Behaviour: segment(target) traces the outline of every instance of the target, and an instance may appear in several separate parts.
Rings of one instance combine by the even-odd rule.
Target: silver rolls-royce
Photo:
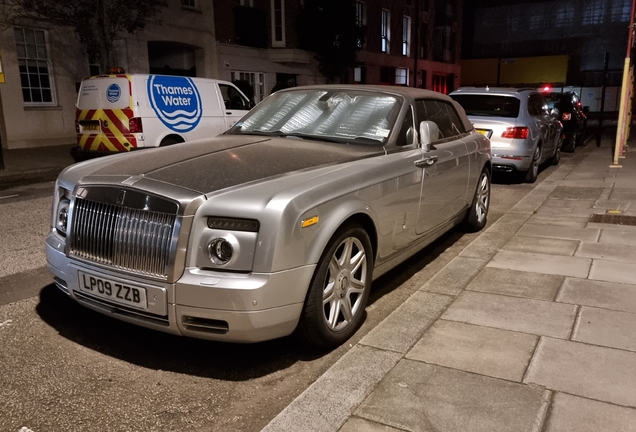
[[[338,85],[301,87],[280,91],[268,97],[223,135],[205,140],[105,157],[69,166],[58,178],[55,189],[50,233],[46,240],[47,261],[59,289],[83,305],[121,320],[173,334],[223,341],[255,342],[284,336],[296,332],[317,346],[335,346],[347,340],[361,325],[372,280],[404,261],[457,224],[474,231],[485,226],[490,198],[491,157],[489,139],[474,131],[462,108],[446,95],[413,88]]]

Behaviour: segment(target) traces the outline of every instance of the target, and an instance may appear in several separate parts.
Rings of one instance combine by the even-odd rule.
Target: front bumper
[[[176,283],[164,283],[125,274],[69,258],[64,254],[64,244],[52,233],[46,240],[46,253],[49,270],[53,273],[56,284],[61,290],[84,306],[126,322],[173,334],[211,340],[234,342],[257,342],[290,335],[296,327],[302,310],[306,293],[315,269],[315,264],[280,272],[267,274],[240,274],[205,271],[198,269],[187,269]],[[147,308],[143,310],[114,302],[85,292],[79,288],[79,271],[99,277],[142,287],[146,290]]]

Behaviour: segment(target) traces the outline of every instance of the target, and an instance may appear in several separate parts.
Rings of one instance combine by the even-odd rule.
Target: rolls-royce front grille
[[[142,275],[166,279],[169,255],[176,215],[129,208],[76,198],[72,218],[72,233],[70,247],[70,254],[76,257]]]

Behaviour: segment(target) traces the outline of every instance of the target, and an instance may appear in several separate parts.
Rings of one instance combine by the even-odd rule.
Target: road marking
[[[6,325],[8,325],[12,323],[12,319],[11,321],[10,319],[5,321],[1,323],[0,322],[0,327],[2,327]]]
[[[15,195],[4,196],[0,197],[0,199],[6,199],[10,198],[17,197],[20,195],[18,194],[13,194]]]

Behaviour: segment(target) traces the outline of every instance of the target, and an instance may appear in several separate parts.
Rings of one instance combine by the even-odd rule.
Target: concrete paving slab
[[[605,230],[620,231],[628,233],[636,233],[636,226],[623,225],[613,224],[606,224],[602,223],[588,222],[586,228],[587,229],[594,229]]]
[[[629,284],[633,284],[636,280],[636,267],[633,263],[613,261],[594,259],[589,275],[589,279]]]
[[[446,309],[453,300],[453,297],[420,291],[414,294],[383,321],[362,338],[360,343],[378,348],[405,353],[415,344],[421,335]]]
[[[583,241],[596,241],[598,238],[600,230],[599,229],[577,228],[572,228],[547,224],[525,224],[518,232],[518,234],[527,236],[552,238]]]
[[[561,207],[541,206],[534,216],[551,217],[558,219],[574,217],[583,218],[581,217],[589,218],[590,214],[600,213],[604,213],[604,209],[600,209],[584,207]],[[565,203],[575,203],[579,201],[574,200],[564,201]]]
[[[509,238],[519,230],[533,214],[533,211],[522,213],[507,213],[500,218],[487,229],[487,234],[498,234],[504,237]]]
[[[588,275],[592,260],[588,258],[552,255],[547,255],[535,253],[530,253],[502,250],[496,254],[493,258],[487,265],[487,267],[495,267],[504,269],[531,272],[585,278]]]
[[[439,320],[429,329],[405,357],[410,359],[508,380],[521,382],[539,338],[533,335],[450,321]]]
[[[560,186],[565,187],[575,187],[589,189],[593,189],[602,188],[606,186],[605,180],[601,178],[602,179],[571,179],[565,180],[560,183]]]
[[[610,196],[610,200],[627,201],[632,202],[636,202],[636,185],[632,183],[632,187],[629,188],[625,187],[614,187]],[[626,186],[625,184],[621,186]]]
[[[636,313],[636,285],[615,283],[573,278],[566,278],[557,298],[558,302],[590,306],[633,313]]]
[[[541,338],[524,382],[541,385],[551,389],[625,406],[636,407],[636,353],[625,351],[550,338]]]
[[[542,207],[572,208],[591,209],[594,205],[596,201],[595,199],[580,200],[566,200],[549,197],[547,198]]]
[[[338,432],[403,432],[402,430],[364,419],[356,417],[351,417],[343,426]]]
[[[420,290],[455,296],[459,294],[488,261],[489,258],[485,257],[480,259],[476,258],[456,257],[426,283]]]
[[[536,189],[529,194],[516,204],[510,211],[512,213],[525,213],[530,212],[534,213],[542,205],[549,193],[548,191],[543,194],[538,193]]]
[[[284,432],[292,431],[321,432],[337,431],[344,424],[355,408],[368,396],[378,383],[397,363],[402,354],[379,350],[371,347],[355,346],[316,381],[271,421],[262,431],[267,432],[279,431]]]
[[[507,432],[538,431],[546,412],[550,393],[542,388],[519,384],[497,379],[408,360],[402,360],[387,376],[376,389],[354,413],[358,416],[382,423],[407,431],[438,432],[436,431]]]
[[[503,236],[499,234],[492,234],[489,232],[485,232],[480,235],[463,250],[459,255],[460,257],[481,259],[480,260],[492,258],[496,253],[508,241],[508,237]]]
[[[636,410],[605,403],[557,392],[554,396],[549,416],[546,422],[545,432],[636,432]]]
[[[617,245],[628,245],[633,247],[636,246],[636,232],[630,231],[631,232],[618,231],[606,230],[602,230],[599,240],[600,243],[605,243]]]
[[[443,319],[539,335],[551,336],[565,339],[569,337],[575,318],[576,306],[538,300],[512,297],[492,294],[464,291],[442,316]]]
[[[551,194],[550,197],[554,199],[590,200],[597,200],[602,193],[604,188],[603,183],[597,187],[564,186],[562,185],[556,187]]]
[[[530,218],[528,222],[532,224],[544,224],[556,226],[562,226],[574,228],[585,228],[588,221],[589,217],[572,216],[564,217],[547,217],[535,215]]]
[[[530,298],[550,301],[554,300],[565,278],[558,275],[547,275],[539,273],[524,272],[501,269],[493,267],[485,267],[468,286],[467,290],[477,291],[519,297]]]
[[[586,343],[632,351],[636,351],[636,314],[589,307],[585,306],[580,309],[579,316],[576,322],[572,338],[572,340]]]
[[[580,242],[573,240],[566,240],[516,235],[509,240],[502,249],[511,251],[535,253],[553,255],[573,256]]]
[[[602,259],[616,261],[636,263],[636,249],[630,245],[614,244],[595,242],[582,242],[575,254],[575,256],[586,257],[596,259]]]

